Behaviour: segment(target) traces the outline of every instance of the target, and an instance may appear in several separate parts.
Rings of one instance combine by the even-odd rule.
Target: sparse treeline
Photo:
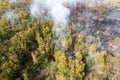
[[[120,72],[119,74],[120,62],[119,64],[120,59],[116,57],[114,57],[105,51],[97,51],[94,42],[94,38],[93,36],[89,36],[85,41],[84,36],[85,35],[81,32],[75,33],[77,34],[72,34],[72,29],[73,25],[71,25],[66,33],[62,35],[57,39],[55,37],[55,30],[53,30],[53,22],[50,20],[44,20],[39,18],[37,19],[30,17],[29,12],[28,6],[30,1],[23,0],[16,2],[11,3],[10,4],[8,0],[0,0],[0,80],[119,80],[120,78],[119,79]],[[5,11],[12,11],[16,13],[16,15],[13,19],[15,20],[12,20],[16,22],[12,25],[11,26],[10,19],[3,15],[7,12]]]

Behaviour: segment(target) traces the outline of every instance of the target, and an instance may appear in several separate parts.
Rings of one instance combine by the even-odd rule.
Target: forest
[[[84,5],[80,4],[76,7],[72,8],[74,10],[72,11],[70,10],[62,7],[60,2],[60,6],[50,8],[51,12],[47,14],[47,13],[43,11],[43,13],[38,13],[36,12],[42,11],[41,8],[37,11],[35,8],[35,13],[32,6],[39,6],[33,1],[39,2],[45,1],[45,0],[36,0],[30,1],[32,0],[0,0],[0,80],[120,80],[120,60],[119,56],[114,55],[115,51],[113,51],[114,53],[112,53],[105,48],[106,49],[100,49],[103,47],[101,46],[98,47],[95,35],[93,34],[94,32],[95,30],[91,30],[91,32],[93,31],[93,33],[89,34],[85,34],[85,32],[87,28],[89,29],[90,24],[88,18],[83,18],[85,19],[84,23],[87,23],[86,26],[85,30],[77,29],[79,28],[77,23],[80,23],[82,26],[83,19],[78,20],[76,15],[82,15],[77,13],[79,12],[77,11],[81,12],[88,8],[85,8]],[[101,7],[95,7],[89,8],[90,10],[94,15],[94,13],[98,13],[98,15],[105,14],[99,10],[107,9],[103,5],[101,9]],[[120,36],[117,36],[117,38],[110,40],[112,45],[113,40],[119,40],[118,42],[116,41],[117,44],[120,44]],[[68,15],[69,15],[69,21],[64,20],[64,18]],[[53,9],[57,8],[58,13],[54,15],[55,10]],[[53,15],[46,18],[45,16],[48,15],[48,14],[52,14]],[[112,9],[111,5],[110,7],[107,7],[108,11]],[[67,11],[67,13],[65,12],[61,12],[62,10]],[[64,9],[58,9],[59,7]],[[50,0],[46,0],[46,3],[48,1]],[[67,15],[64,15],[64,13],[67,14]],[[66,0],[62,0],[60,1],[64,1]],[[55,25],[57,26],[59,27],[55,27]],[[55,4],[58,3],[57,1]],[[70,6],[67,7],[71,7],[71,4]],[[75,0],[73,0],[74,3]],[[61,24],[64,23],[64,25]],[[70,4],[72,3],[67,3]],[[58,16],[56,17],[53,16]]]

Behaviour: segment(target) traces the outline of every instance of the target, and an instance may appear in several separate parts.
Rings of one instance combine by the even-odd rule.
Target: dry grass
[[[114,45],[120,46],[120,38],[116,38],[114,39],[109,41],[109,43],[113,44]]]

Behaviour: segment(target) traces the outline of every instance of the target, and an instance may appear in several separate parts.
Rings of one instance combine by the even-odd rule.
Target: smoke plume
[[[34,17],[40,16],[47,17],[51,17],[55,23],[56,24],[62,24],[60,25],[66,24],[68,20],[67,21],[69,14],[70,16],[70,7],[75,7],[75,6],[78,1],[79,0],[44,0],[46,1],[42,0],[34,0],[31,5],[30,7],[31,13],[31,15],[36,16]]]
[[[81,3],[85,5],[90,7],[97,6],[102,4],[106,4],[109,3],[110,0],[83,0],[85,1],[81,0],[33,0],[31,5],[30,6],[31,15],[35,17],[39,17],[38,16],[48,19],[46,18],[51,18],[53,21],[56,27],[56,35],[58,36],[63,32],[64,28],[64,26],[68,24],[70,13],[71,8],[75,8],[77,4],[77,3]]]

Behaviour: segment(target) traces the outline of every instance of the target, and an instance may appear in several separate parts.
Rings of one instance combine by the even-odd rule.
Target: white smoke
[[[38,17],[38,16],[42,16],[44,15],[48,17],[48,16],[52,17],[52,18],[56,25],[57,24],[65,24],[69,21],[67,20],[70,14],[70,10],[71,10],[70,8],[76,7],[76,6],[78,2],[81,3],[86,4],[86,6],[97,6],[102,4],[106,4],[109,3],[110,0],[83,0],[85,1],[81,0],[33,0],[31,5],[30,6],[31,15]]]
[[[16,15],[17,14],[11,11],[6,11],[4,15],[10,20],[10,24],[13,25],[15,24],[15,20],[14,19]]]
[[[77,2],[79,1],[77,0],[34,0],[31,5],[30,7],[31,15],[36,17],[41,16],[45,17],[43,18],[48,18],[50,17],[53,21],[56,27],[57,26],[56,28],[55,26],[56,30],[56,36],[60,36],[58,35],[62,34],[63,30],[64,30],[64,26],[67,25],[69,18],[70,13],[70,9],[71,7],[75,7]]]
[[[58,4],[54,7],[53,7],[52,11],[50,13],[52,18],[56,24],[66,24],[68,20],[67,21],[69,14],[70,16],[70,10],[62,5],[60,4]],[[56,15],[56,13],[57,13],[57,14]]]
[[[58,36],[63,32],[64,28],[64,26],[68,24],[68,22],[70,14],[71,8],[75,8],[77,5],[77,3],[82,3],[86,5],[87,6],[91,6],[89,7],[95,6],[102,5],[100,4],[105,4],[109,3],[110,0],[83,0],[85,1],[81,0],[33,0],[31,5],[30,6],[30,12],[32,16],[37,17],[39,16],[47,19],[48,18],[50,17],[53,21],[56,27],[56,35]]]
[[[9,3],[13,3],[19,1],[17,0],[9,0]]]
[[[31,14],[35,16],[42,15],[45,13],[47,13],[48,16],[49,14],[50,18],[51,16],[53,20],[58,23],[62,23],[60,22],[66,23],[67,22],[66,18],[68,17],[70,13],[70,9],[67,7],[71,7],[72,5],[72,7],[76,5],[77,0],[72,1],[74,0],[44,0],[46,1],[42,0],[34,0],[30,7],[31,13]]]

